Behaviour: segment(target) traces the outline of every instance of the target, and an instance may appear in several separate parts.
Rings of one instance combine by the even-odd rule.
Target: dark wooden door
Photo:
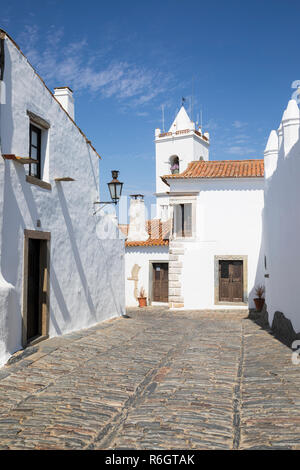
[[[27,305],[27,342],[41,335],[42,333],[42,320],[44,311],[46,307],[47,297],[47,242],[44,240],[28,238],[28,282]]]
[[[153,263],[153,301],[162,302],[168,302],[168,263]]]
[[[243,261],[233,261],[219,261],[219,301],[236,302],[243,302]]]

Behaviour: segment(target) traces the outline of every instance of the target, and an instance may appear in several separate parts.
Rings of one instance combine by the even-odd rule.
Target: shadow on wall
[[[248,294],[249,304],[249,308],[255,308],[255,305],[253,299],[257,297],[255,290],[258,285],[265,285],[264,268],[264,259],[265,255],[264,244],[264,209],[262,209],[261,216],[262,222],[261,220],[261,225],[262,229],[260,246],[259,251],[259,255],[258,257],[256,270],[254,284],[252,288],[249,292]]]
[[[123,291],[124,295],[123,303],[119,300],[121,299],[116,297],[115,293],[119,286],[114,285],[110,274],[111,270],[111,266],[110,257],[107,256],[107,252],[111,253],[111,247],[113,246],[114,242],[110,240],[99,240],[99,243],[102,255],[105,262],[106,267],[105,271],[106,275],[106,283],[109,288],[112,300],[118,315],[122,315],[126,312],[124,311],[125,299],[125,283],[124,260],[123,263],[122,276],[120,276],[124,285],[121,287]],[[109,250],[106,248],[110,248]]]
[[[109,289],[111,298],[116,311],[118,315],[122,315],[126,312],[124,311],[125,301],[125,240],[117,224],[105,217],[95,218],[93,215],[93,221],[98,242],[101,252],[102,258],[105,263],[105,275],[106,285]],[[118,256],[120,246],[123,247],[123,252],[121,256],[123,256],[122,267],[122,272],[119,271],[120,262],[118,261],[116,265],[116,271],[114,271],[114,265],[111,258],[113,253]],[[116,285],[116,278],[121,278],[123,284],[120,288],[123,293],[123,297],[122,302],[120,297],[116,297],[115,291],[120,287]],[[102,239],[100,235],[106,232],[109,237],[106,239]],[[113,231],[115,235],[113,239]]]
[[[71,218],[68,209],[67,203],[61,185],[57,184],[57,192],[66,226],[68,233],[72,249],[74,258],[79,276],[82,284],[86,299],[89,310],[92,317],[96,318],[96,311],[88,285],[83,266],[81,260],[79,251],[76,240]]]
[[[300,238],[300,207],[299,203],[300,195],[299,177],[300,171],[300,131],[298,131],[298,140],[290,150],[288,154],[284,156],[284,141],[280,146],[277,167],[271,177],[266,180],[265,201],[265,238],[267,257],[267,271],[269,275],[266,286],[266,297],[269,322],[277,337],[282,336],[290,341],[297,339],[300,329],[299,300],[300,256],[299,242]]]
[[[0,302],[0,352],[1,358],[5,353],[4,348],[11,354],[22,347],[22,301],[20,279],[20,271],[22,267],[24,235],[24,228],[36,227],[36,222],[40,217],[38,211],[42,214],[46,206],[43,207],[43,197],[39,198],[39,205],[37,206],[31,186],[25,180],[25,168],[21,165],[2,160],[0,164]],[[12,109],[12,64],[9,50],[6,44],[5,51],[5,69],[4,76],[6,87],[1,94],[0,109],[1,149],[2,153],[18,153],[18,143],[14,138],[15,133]],[[90,315],[96,322],[96,307],[93,301],[82,263],[71,219],[62,189],[57,186],[59,199],[62,210],[76,265],[86,298]],[[115,279],[121,279],[120,272],[118,277],[112,277],[112,260],[111,253],[114,240],[99,240],[99,255],[103,263],[103,276],[106,282],[106,287],[111,298],[112,314],[124,314],[122,302],[116,294]],[[72,317],[67,305],[65,294],[60,286],[58,277],[59,273],[55,271],[51,262],[50,266],[52,291],[63,319],[64,323],[71,323]],[[61,334],[63,329],[54,315],[50,302],[51,320],[57,334]],[[91,176],[94,186],[98,188],[97,176],[92,163],[92,155],[89,151],[89,157]],[[12,182],[17,174],[18,181],[17,187],[13,187]],[[117,261],[115,271],[121,266]],[[23,208],[22,213],[19,207]]]
[[[65,323],[71,322],[71,315],[66,304],[63,293],[60,287],[59,282],[57,278],[56,273],[50,258],[50,281],[53,293],[54,293],[58,307],[63,318]],[[62,331],[58,324],[57,320],[52,307],[52,303],[50,300],[50,318],[56,333],[61,336]]]
[[[14,259],[18,256],[17,241],[19,229],[18,207],[14,196],[10,202],[10,196],[13,195],[13,188],[11,187],[9,162],[1,161],[0,176],[0,289],[0,360],[6,360],[13,353],[21,347],[21,338],[22,326],[21,309],[15,288],[16,278],[16,268],[13,264]],[[4,80],[1,84],[0,109],[0,123],[1,145],[0,158],[2,159],[1,153],[11,153],[14,128],[12,116],[12,94],[11,61],[8,48],[5,40],[5,61]],[[12,225],[12,232],[10,232],[10,225]],[[17,208],[17,214],[14,212]],[[6,262],[10,260],[9,264]]]
[[[109,239],[103,240],[97,237],[97,228],[96,219],[91,216],[91,220],[94,225],[95,229],[92,234],[98,241],[99,249],[98,255],[104,265],[101,273],[104,281],[105,289],[109,289],[110,296],[109,297],[112,301],[116,314],[121,316],[124,312],[123,305],[117,297],[115,293],[118,288],[115,284],[115,280],[111,279],[114,277],[114,266],[112,258],[112,254],[116,243],[124,243],[124,241],[114,240]],[[87,304],[91,315],[95,321],[99,321],[99,316],[97,316],[97,309],[93,301],[88,282],[81,259],[79,249],[77,244],[74,230],[66,199],[61,186],[57,184],[57,190],[62,212],[64,218],[70,241],[74,258],[86,299]],[[58,279],[54,277],[54,285],[52,282],[52,286],[56,293],[55,294],[61,310],[65,319],[67,318],[72,319],[63,298],[63,294],[59,287],[59,283]],[[119,268],[116,274],[119,279],[120,276]],[[107,224],[107,218],[102,222]],[[107,292],[105,292],[106,296],[107,298]],[[56,331],[58,327],[56,326]]]

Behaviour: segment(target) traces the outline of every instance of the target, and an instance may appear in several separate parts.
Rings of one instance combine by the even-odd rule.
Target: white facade
[[[171,167],[175,157],[178,157],[179,165],[179,173],[183,172],[191,161],[203,160],[207,161],[209,158],[209,137],[208,133],[202,134],[200,130],[195,130],[195,123],[191,121],[184,107],[182,106],[170,128],[167,133],[161,133],[160,129],[155,130],[156,171],[156,186],[157,208],[157,217],[166,220],[170,215],[168,209],[169,202],[167,193],[169,190],[168,186],[161,180],[161,176],[171,174]]]
[[[280,312],[290,321],[296,333],[300,332],[299,298],[300,256],[299,244],[300,234],[300,208],[299,204],[300,194],[299,178],[300,170],[300,116],[299,109],[295,100],[290,100],[284,113],[278,130],[271,132],[265,151],[265,199],[264,222],[264,232],[266,260],[266,302],[270,325],[272,325],[275,312]]]
[[[263,263],[262,230],[263,193],[264,183],[263,178],[227,178],[199,179],[189,179],[167,180],[170,184],[170,204],[191,203],[193,207],[192,214],[192,236],[185,238],[177,238],[173,236],[170,241],[169,290],[169,301],[172,307],[179,306],[190,309],[212,309],[235,308],[234,303],[219,302],[218,293],[218,261],[231,259],[236,260],[242,260],[244,264],[244,293],[243,304],[237,305],[236,309],[245,306],[253,308],[254,289],[256,285],[263,283],[264,278]]]
[[[102,237],[103,233],[113,233],[102,226],[112,224],[108,219],[94,214],[94,202],[99,200],[99,157],[87,139],[47,88],[15,44],[5,33],[1,31],[2,51],[4,55],[4,73],[0,85],[1,89],[0,124],[1,152],[0,163],[0,364],[4,363],[9,356],[24,345],[24,306],[26,268],[24,247],[26,230],[48,236],[49,276],[49,288],[48,295],[49,316],[48,335],[55,336],[89,326],[101,321],[124,313],[125,294],[124,283],[124,241],[118,238],[118,230],[114,229],[115,239]],[[27,177],[28,166],[12,160],[1,158],[5,155],[14,155],[26,158],[29,154],[29,126],[32,119],[37,127],[41,127],[41,183]],[[72,178],[74,181],[55,181],[60,178]]]
[[[137,306],[137,298],[142,287],[145,289],[148,305],[153,304],[152,297],[152,264],[155,262],[168,262],[169,256],[169,246],[137,246],[135,247],[126,247],[125,264],[126,294],[126,306],[130,307]]]
[[[245,166],[241,177],[182,177],[172,174],[170,163],[174,155],[179,157],[179,174],[191,167],[187,165],[214,165],[209,160],[209,135],[195,132],[195,125],[182,107],[170,128],[169,132],[161,134],[160,129],[156,129],[156,192],[158,217],[162,220],[173,219],[173,231],[170,235],[169,246],[126,246],[126,305],[137,305],[137,291],[134,286],[144,287],[147,291],[148,301],[152,301],[151,290],[153,290],[151,273],[153,261],[168,263],[168,303],[171,308],[203,309],[254,308],[255,286],[264,283],[264,250],[262,244],[262,217],[264,202],[264,179],[260,171],[254,178],[251,171],[257,166],[263,167],[263,161],[247,161],[246,165],[253,165],[248,177],[244,176]],[[228,302],[220,301],[219,263],[230,261],[242,264],[241,302]],[[176,212],[184,204],[189,204],[189,233],[179,237],[176,234]],[[140,237],[135,240],[145,240]]]

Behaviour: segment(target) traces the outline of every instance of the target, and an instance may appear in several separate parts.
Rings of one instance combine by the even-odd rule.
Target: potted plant
[[[171,167],[171,173],[174,174],[178,174],[179,172],[179,165],[178,163],[174,163]]]
[[[139,305],[139,307],[146,307],[147,305],[147,299],[145,293],[145,291],[143,287],[141,287],[138,299]]]
[[[257,296],[257,298],[254,298],[254,302],[256,307],[256,309],[259,313],[262,310],[265,300],[263,296],[265,292],[265,287],[262,285],[258,285],[255,289],[255,293]]]

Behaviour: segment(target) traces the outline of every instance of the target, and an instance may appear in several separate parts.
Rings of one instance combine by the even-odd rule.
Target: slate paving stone
[[[14,355],[6,366],[0,369],[0,449],[283,449],[300,449],[300,366],[293,365],[291,359],[292,351],[247,317],[245,312],[170,311],[162,307],[149,307],[145,309],[129,309],[127,318],[112,319],[87,329],[43,341],[33,348]]]

